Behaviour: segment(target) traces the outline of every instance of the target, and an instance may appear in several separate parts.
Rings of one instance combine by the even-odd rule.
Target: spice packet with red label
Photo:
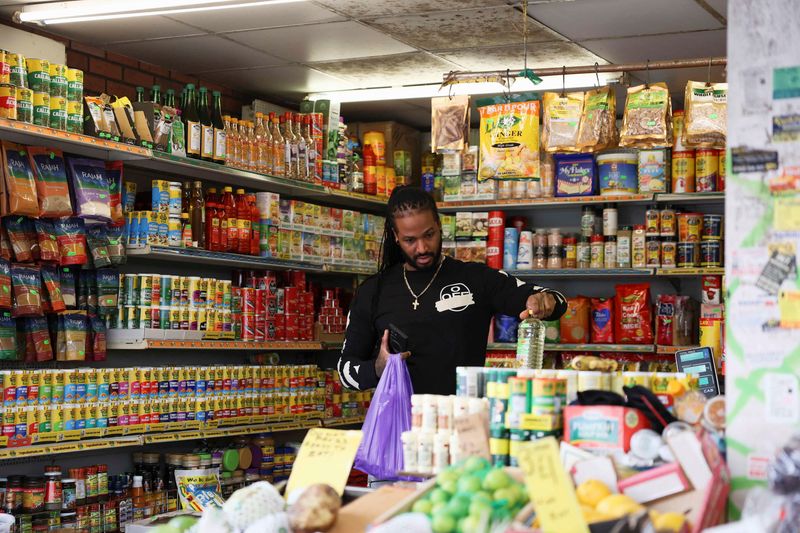
[[[13,293],[13,307],[12,312],[14,317],[31,316],[40,316],[43,314],[41,292],[40,268],[37,266],[13,264],[11,268],[11,272]]]
[[[52,221],[43,219],[39,219],[33,221],[36,232],[37,240],[40,252],[40,260],[44,262],[60,263],[61,258],[54,225]]]
[[[82,265],[88,262],[86,237],[84,224],[82,220],[77,218],[68,218],[54,221],[55,231],[61,256],[61,265]]]
[[[41,265],[41,271],[45,308],[45,312],[58,312],[66,310],[66,305],[64,301],[61,289],[59,276],[57,267],[53,265]]]

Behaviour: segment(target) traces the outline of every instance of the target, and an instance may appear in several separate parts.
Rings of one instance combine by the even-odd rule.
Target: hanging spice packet
[[[53,360],[53,348],[51,342],[48,321],[45,317],[32,317],[23,319],[26,336],[26,343],[27,347],[26,354],[29,358],[32,351],[33,358],[33,362],[41,362]]]
[[[88,246],[91,253],[91,257],[94,268],[100,268],[107,267],[112,265],[112,261],[109,255],[108,247],[108,243],[105,232],[106,228],[100,225],[95,225],[86,228]]]
[[[439,97],[431,99],[432,119],[432,140],[431,151],[435,153],[452,153],[464,151],[468,141],[470,105],[468,96],[462,95],[450,97]]]
[[[616,116],[616,99],[612,88],[607,86],[586,92],[584,107],[578,138],[578,149],[583,152],[593,152],[606,149],[614,145],[617,141]]]
[[[115,226],[122,226],[125,221],[123,210],[122,198],[123,176],[123,161],[110,161],[106,163],[106,176],[109,186],[109,204],[111,216],[111,224]]]
[[[52,221],[42,219],[38,219],[33,221],[36,233],[40,256],[40,260],[44,262],[51,262],[57,264],[61,262],[61,256],[55,232],[55,227]]]
[[[103,316],[113,315],[117,310],[119,299],[119,272],[113,269],[98,269],[96,272],[96,287],[98,303],[98,315]]]
[[[0,360],[18,360],[17,347],[17,334],[16,321],[8,311],[0,312]]]
[[[4,259],[0,259],[0,309],[12,309],[12,292],[11,269],[11,263]]]
[[[543,125],[542,144],[545,151],[550,152],[573,152],[578,150],[578,139],[585,96],[583,92],[561,93],[545,92],[543,96]]]
[[[41,274],[43,287],[44,301],[46,304],[45,312],[58,312],[66,310],[66,305],[63,297],[58,269],[55,265],[41,265]]]
[[[89,318],[90,330],[90,346],[87,346],[87,359],[88,357],[88,352],[91,351],[91,361],[105,361],[107,358],[107,334],[105,324],[101,318],[97,316],[93,316]]]
[[[108,252],[112,265],[118,266],[126,263],[127,259],[124,241],[124,232],[125,228],[122,226],[112,226],[104,228],[104,231],[107,242],[107,246]]]
[[[40,270],[38,266],[13,264],[11,268],[12,285],[13,293],[13,316],[17,317],[32,316],[41,316],[43,312],[42,308]]]
[[[77,306],[76,281],[74,270],[66,267],[62,267],[59,272],[60,284],[62,296],[66,306],[69,309],[75,309]]]
[[[5,177],[3,182],[5,197],[2,202],[2,209],[0,213],[4,214],[21,215],[33,217],[39,216],[39,207],[34,173],[27,155],[26,147],[5,141],[2,141],[3,168]]]
[[[726,142],[727,122],[727,101],[728,83],[722,83],[707,84],[703,82],[688,81],[685,96],[685,110],[684,133],[686,143],[697,148],[723,148]]]
[[[497,97],[477,100],[480,116],[480,163],[478,175],[479,182],[490,179],[505,180],[539,178],[539,114],[540,102],[534,99],[536,95],[524,94],[511,95],[511,102],[507,102],[505,97]]]
[[[40,215],[41,217],[52,218],[68,217],[73,215],[65,162],[62,151],[43,147],[30,146],[28,150],[29,159],[36,176],[36,184]]]
[[[648,86],[644,85],[629,88],[624,112],[622,129],[620,137],[620,145],[625,147],[654,148],[669,147],[671,143],[671,115],[669,91],[665,83],[656,83]]]
[[[67,159],[71,180],[75,211],[78,217],[93,223],[106,223],[111,222],[110,196],[109,185],[105,172],[105,165],[103,161],[85,158],[71,158]]]
[[[4,224],[0,224],[0,258],[9,261],[13,260],[13,248],[11,244],[7,229]]]
[[[96,274],[94,270],[81,270],[79,274],[78,293],[78,309],[86,311],[91,314],[96,314],[98,305],[98,295],[96,278]]]
[[[30,226],[30,220],[25,217],[19,216],[11,216],[3,219],[3,223],[8,233],[9,238],[14,256],[16,262],[24,263],[33,261],[38,258],[34,256],[35,251],[39,251],[39,246],[35,231],[32,232]]]
[[[63,351],[59,350],[58,356],[58,360],[65,361],[83,361],[86,357],[86,345],[88,333],[88,322],[86,312],[82,311],[66,311],[59,316],[63,319]]]
[[[55,232],[61,257],[61,265],[82,265],[88,263],[86,237],[84,224],[81,219],[75,217],[67,219],[61,219],[54,221]]]

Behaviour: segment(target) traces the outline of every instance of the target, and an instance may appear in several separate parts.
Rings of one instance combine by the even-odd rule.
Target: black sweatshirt
[[[454,394],[456,386],[456,366],[484,366],[490,319],[498,313],[517,317],[526,307],[527,298],[535,292],[551,292],[556,300],[555,310],[548,320],[558,319],[566,310],[566,300],[560,293],[529,284],[481,264],[446,258],[438,275],[430,287],[419,299],[419,306],[415,311],[412,305],[414,300],[403,280],[402,264],[395,265],[382,274],[370,277],[360,286],[351,305],[343,350],[337,366],[343,384],[349,388],[363,390],[377,387],[378,379],[374,366],[383,333],[391,323],[407,335],[410,357],[406,360],[415,393],[430,394]],[[412,290],[418,295],[432,279],[435,271],[407,271],[407,277]],[[380,283],[380,297],[374,299]]]

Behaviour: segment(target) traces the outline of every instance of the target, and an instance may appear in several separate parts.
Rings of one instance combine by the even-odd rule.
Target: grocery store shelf
[[[575,278],[586,277],[590,278],[603,277],[627,277],[652,276],[654,272],[653,269],[630,269],[625,268],[621,269],[544,269],[522,270],[506,270],[508,274],[521,279],[530,278]]]
[[[677,351],[693,349],[694,348],[698,348],[698,346],[672,346],[658,345],[655,352],[661,355],[666,355],[675,354]]]
[[[151,151],[145,148],[102,139],[90,136],[62,131],[47,127],[34,125],[0,118],[0,138],[25,145],[41,145],[71,153],[107,160],[124,160],[128,161],[150,157]]]
[[[264,350],[287,351],[310,351],[327,349],[318,341],[280,341],[262,342],[202,340],[198,341],[143,340],[139,343],[131,344],[109,342],[108,349],[113,350],[173,349],[212,350]]]
[[[180,263],[189,263],[216,266],[272,269],[277,270],[288,270],[323,271],[323,264],[301,261],[295,261],[221,252],[213,252],[198,248],[177,248],[158,246],[148,246],[141,249],[127,249],[129,259],[157,260]]]
[[[648,344],[641,345],[627,344],[545,344],[545,351],[554,352],[560,351],[567,352],[646,352],[651,353],[655,351],[655,346]],[[487,351],[516,351],[516,344],[512,343],[489,343],[487,346]]]
[[[725,268],[675,268],[673,269],[657,269],[656,276],[677,277],[692,276],[715,275],[725,275]]]
[[[30,444],[20,446],[0,448],[0,460],[14,459],[79,452],[101,449],[138,446],[157,443],[186,441],[273,432],[295,431],[317,427],[331,427],[355,425],[363,422],[363,416],[320,420],[315,418],[305,419],[287,418],[270,422],[263,416],[253,416],[246,419],[250,423],[242,423],[244,419],[213,421],[203,426],[198,421],[105,428],[88,429],[80,431],[40,434],[31,437]]]
[[[656,200],[660,203],[687,204],[720,203],[724,203],[725,193],[723,192],[703,192],[699,193],[660,193],[656,195]]]
[[[578,207],[586,205],[613,203],[642,203],[653,202],[654,194],[636,194],[638,195],[614,196],[596,196],[553,198],[545,198],[518,200],[485,200],[446,202],[441,202],[437,204],[441,213],[451,213],[459,211],[470,211],[493,210],[515,211],[526,210],[533,207]]]

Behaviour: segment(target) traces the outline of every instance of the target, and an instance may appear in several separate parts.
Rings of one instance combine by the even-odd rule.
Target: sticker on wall
[[[768,468],[772,457],[752,454],[747,456],[747,475],[748,479],[757,480],[767,480]]]
[[[772,137],[773,142],[792,142],[800,140],[800,114],[793,113],[784,115],[774,116],[772,120],[773,124],[771,129],[773,130]]]
[[[773,72],[773,99],[777,99],[800,98],[800,65],[791,67],[775,68]]]
[[[796,424],[800,419],[800,397],[798,379],[795,375],[788,373],[768,373],[765,377],[764,389],[765,399],[765,413],[768,422],[776,424]]]

